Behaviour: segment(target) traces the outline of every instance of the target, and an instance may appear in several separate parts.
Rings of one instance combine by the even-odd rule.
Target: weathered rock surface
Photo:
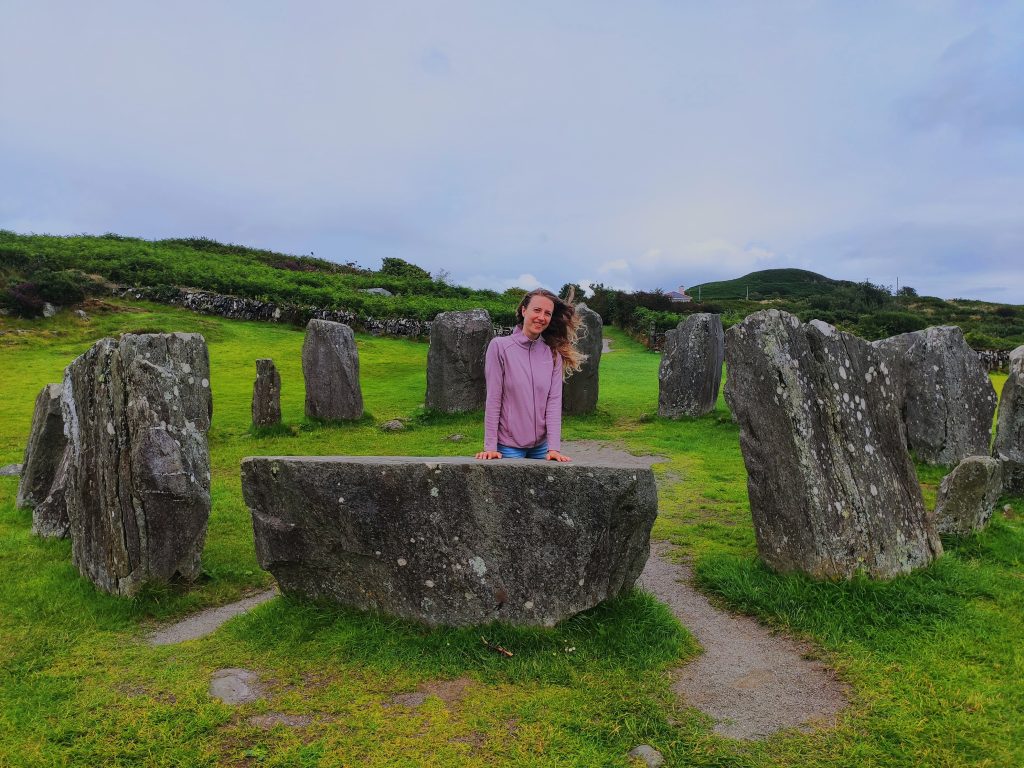
[[[932,464],[954,465],[967,456],[989,454],[991,428],[996,405],[996,395],[980,358],[966,343],[961,328],[954,326],[938,326],[877,341],[872,344],[883,357],[893,386],[896,390],[909,448],[919,460]]]
[[[307,417],[326,420],[359,420],[363,415],[363,401],[359,378],[359,361],[357,348],[352,330],[345,324],[315,319],[308,322],[302,353],[302,360],[306,391],[305,410]]]
[[[817,320],[805,325],[788,313],[770,309],[752,315],[726,333],[727,382],[725,396],[740,425],[740,442],[748,475],[748,489],[760,556],[772,568],[781,572],[802,571],[819,578],[848,578],[859,570],[883,579],[926,565],[943,551],[931,516],[926,509],[900,424],[896,395],[879,352],[867,342]]]
[[[256,360],[257,377],[254,383],[252,402],[252,417],[253,425],[257,427],[264,427],[277,425],[281,423],[281,407],[280,403],[281,379],[272,359],[262,358]]]
[[[1003,463],[1003,485],[1007,493],[1024,494],[1024,344],[1010,352],[1008,369],[1009,375],[1003,386],[999,406],[997,428],[992,454]]]
[[[62,384],[50,384],[43,387],[36,398],[29,436],[27,441],[17,493],[16,503],[18,508],[33,508],[43,501],[48,495],[67,443],[60,403]]]
[[[6,465],[0,466],[0,477],[10,476],[15,477],[20,477],[22,468],[22,465],[17,463],[12,463]]]
[[[986,456],[972,456],[964,459],[941,481],[935,511],[936,524],[940,532],[961,535],[966,535],[982,529],[987,526],[997,501],[1002,494],[1002,468],[999,460]]]
[[[680,322],[677,328],[667,332],[659,373],[659,417],[673,418],[701,416],[713,410],[719,393],[724,355],[724,336],[720,314],[697,313]]]
[[[212,414],[208,352],[202,335],[176,333],[172,334],[128,334],[118,339],[104,338],[66,368],[61,403],[70,447],[66,493],[73,545],[73,561],[81,573],[106,592],[133,595],[148,581],[166,581],[179,577],[187,580],[197,577],[210,509],[209,459],[206,436]]]
[[[603,322],[599,314],[582,303],[576,306],[576,312],[581,319],[580,336],[576,346],[587,358],[580,370],[574,373],[563,383],[562,402],[563,414],[572,415],[593,413],[596,409],[599,395],[599,369],[603,346]]]
[[[32,509],[32,531],[35,535],[45,538],[67,538],[70,534],[70,522],[67,505],[66,493],[69,468],[72,454],[70,445],[66,445],[46,497]]]
[[[447,413],[470,411],[483,408],[486,400],[486,385],[484,375],[484,367],[487,348],[494,335],[490,314],[484,309],[438,313],[432,322],[427,363],[427,383],[425,403],[428,408]]]
[[[582,462],[563,463],[516,460],[481,462],[468,458],[333,457],[249,457],[242,462],[243,493],[252,513],[258,563],[273,573],[284,593],[326,600],[436,625],[471,625],[493,621],[548,626],[630,589],[648,557],[649,533],[658,509],[653,471]]]

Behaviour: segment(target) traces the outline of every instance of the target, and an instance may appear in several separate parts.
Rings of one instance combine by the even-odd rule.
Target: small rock
[[[939,488],[935,510],[935,520],[939,531],[963,536],[983,529],[987,526],[996,503],[1002,492],[1002,466],[999,460],[986,456],[971,456],[964,459],[942,481]]]
[[[1003,512],[1007,514],[1008,514],[1012,513],[1013,509],[1011,504],[1005,504],[1003,508]]]
[[[378,287],[372,287],[374,288],[359,289],[361,292],[369,294],[382,296],[387,297],[391,297],[395,295],[392,292],[384,288]]]
[[[636,747],[628,753],[629,758],[640,759],[650,768],[656,768],[664,764],[664,759],[660,752],[649,745],[644,744]]]
[[[466,439],[465,435],[459,433],[455,433],[446,437],[445,440],[452,442],[461,442]]]
[[[76,309],[73,314],[79,319],[85,321],[89,321],[89,316],[85,311],[80,309]]]
[[[0,468],[0,476],[20,476],[21,472],[22,464],[7,464]]]
[[[380,427],[381,431],[390,432],[404,431],[406,428],[404,423],[398,419],[394,419],[383,423]]]
[[[51,318],[55,316],[60,308],[48,302],[45,302],[43,308],[43,316],[46,318]]]
[[[255,672],[238,668],[228,668],[218,670],[214,673],[209,690],[210,696],[228,704],[243,704],[258,700],[262,697],[262,692],[259,686],[259,677]]]

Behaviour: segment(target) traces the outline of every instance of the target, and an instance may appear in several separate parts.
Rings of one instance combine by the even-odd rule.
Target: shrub
[[[42,316],[45,300],[40,296],[38,287],[35,283],[25,282],[14,285],[3,296],[3,304],[14,313],[22,317],[31,318]]]

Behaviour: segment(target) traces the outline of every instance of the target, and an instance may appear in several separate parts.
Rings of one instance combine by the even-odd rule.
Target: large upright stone
[[[45,538],[67,538],[70,534],[70,523],[66,497],[67,481],[72,451],[69,443],[64,450],[53,480],[45,498],[32,509],[32,531],[35,535]]]
[[[312,318],[307,325],[302,354],[303,373],[305,381],[305,412],[307,417],[325,420],[359,420],[363,415],[363,401],[359,378],[359,357],[353,333],[350,327],[344,324]]]
[[[740,443],[748,475],[748,489],[759,553],[768,566],[781,572],[802,571],[819,578],[847,578],[860,571],[885,579],[927,564],[942,551],[933,518],[927,513],[900,425],[896,395],[877,350],[867,342],[817,320],[804,326],[795,316],[773,309],[752,314],[726,334],[727,383],[724,394],[740,425]]]
[[[548,626],[631,588],[648,558],[650,530],[658,509],[653,471],[583,462],[562,463],[519,460],[481,462],[466,458],[330,457],[258,457],[242,460],[243,495],[252,513],[258,562],[273,573],[284,593],[326,600],[437,625],[468,625],[495,621]]]
[[[435,317],[431,325],[427,365],[427,383],[425,403],[428,408],[447,413],[470,411],[482,408],[486,400],[486,384],[484,376],[484,367],[487,348],[494,335],[493,327],[489,313],[481,308],[467,311],[442,312]]]
[[[18,508],[34,508],[46,498],[55,476],[67,443],[60,403],[62,384],[50,384],[43,387],[36,398],[29,436],[26,446],[16,500]]]
[[[965,535],[978,531],[987,526],[997,501],[1003,492],[1000,461],[987,456],[972,456],[964,459],[942,480],[938,491],[935,515],[937,528],[942,533]]]
[[[999,407],[996,435],[992,454],[1003,463],[1003,484],[1006,492],[1018,495],[1024,494],[1024,344],[1011,351],[1009,359],[1009,374],[1003,386]]]
[[[724,335],[720,314],[698,313],[689,316],[675,328],[667,332],[659,373],[659,416],[668,418],[695,417],[708,413],[714,409],[719,392],[724,354]]]
[[[66,493],[71,526],[73,561],[80,571],[102,590],[132,596],[148,581],[190,580],[198,575],[210,508],[210,474],[206,434],[212,413],[207,345],[201,335],[176,333],[172,334],[128,334],[118,339],[104,338],[66,368],[61,402],[71,448]]]
[[[580,333],[576,347],[587,357],[580,370],[572,374],[563,384],[562,401],[562,414],[575,415],[592,413],[596,410],[599,393],[599,368],[603,345],[603,323],[600,315],[582,303],[576,306],[576,313],[581,318]]]
[[[281,379],[272,359],[262,358],[256,360],[257,377],[254,383],[252,402],[252,417],[253,425],[257,427],[266,427],[280,424],[281,420],[280,394],[281,388]]]
[[[988,455],[996,398],[991,382],[977,354],[966,344],[961,328],[954,326],[936,326],[874,342],[873,346],[882,354],[897,393],[909,448],[918,459],[927,463],[951,466],[970,455]]]

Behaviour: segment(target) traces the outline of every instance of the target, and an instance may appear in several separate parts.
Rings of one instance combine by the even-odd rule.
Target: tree
[[[382,262],[381,274],[396,277],[400,277],[427,280],[431,279],[430,273],[418,266],[397,257],[385,257]]]

